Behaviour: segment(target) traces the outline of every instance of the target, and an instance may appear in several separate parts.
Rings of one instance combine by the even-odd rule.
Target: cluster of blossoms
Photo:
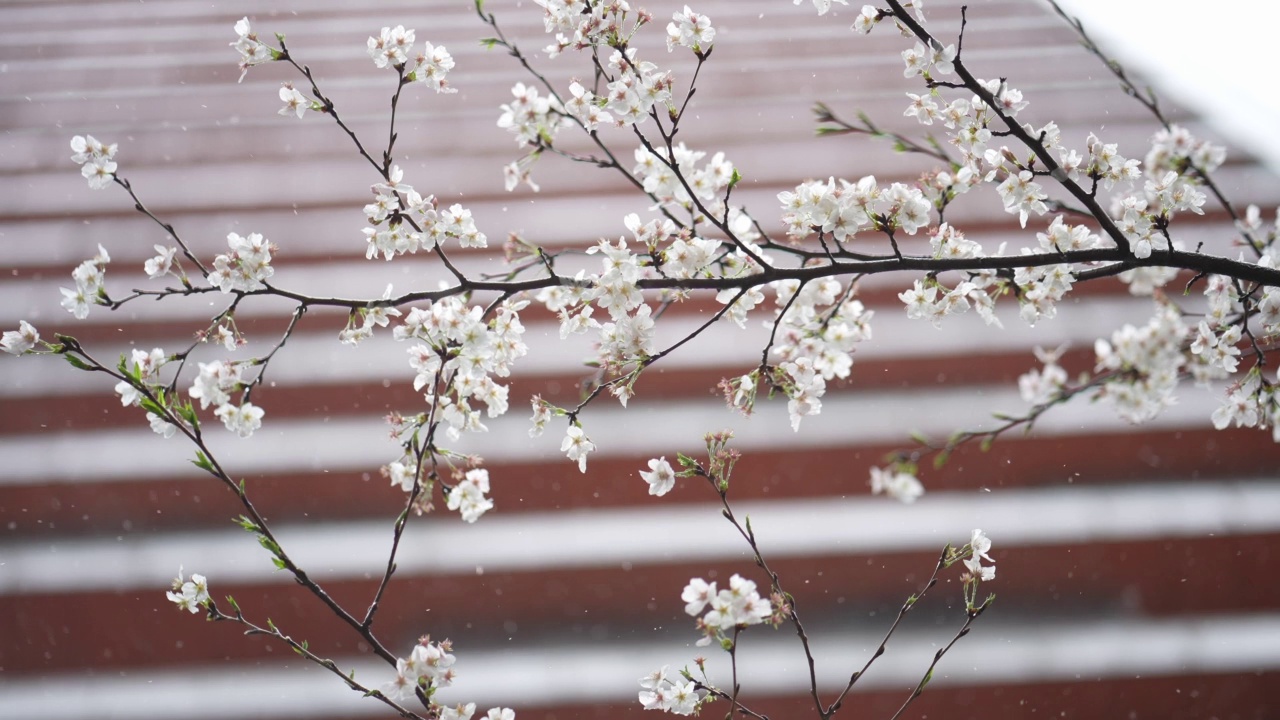
[[[639,680],[641,687],[638,698],[645,710],[660,710],[687,716],[695,713],[701,700],[708,696],[696,690],[696,684],[688,678],[670,678],[667,674],[668,666],[664,666],[659,670]]]
[[[105,144],[97,140],[92,136],[77,136],[72,137],[71,146],[74,154],[70,159],[81,166],[81,173],[91,189],[103,189],[114,181],[117,165],[113,160],[118,148],[117,144]]]
[[[711,25],[709,17],[693,12],[687,4],[682,11],[672,14],[673,21],[667,25],[667,47],[669,52],[673,51],[676,46],[686,47],[701,55],[709,52],[715,36],[715,30]]]
[[[552,146],[560,129],[569,124],[569,117],[576,117],[588,131],[594,130],[597,123],[610,120],[607,113],[601,113],[593,95],[575,81],[571,86],[573,112],[565,108],[554,95],[541,96],[535,87],[516,82],[512,89],[513,102],[499,106],[502,112],[497,122],[497,126],[514,134],[519,147],[533,146],[533,150],[521,159],[504,167],[505,189],[512,192],[521,181],[526,182],[535,193],[540,187],[530,178],[530,169],[544,148]]]
[[[450,238],[456,239],[462,248],[487,248],[487,238],[477,227],[470,211],[457,203],[442,211],[434,195],[423,196],[410,185],[403,182],[403,170],[398,166],[392,166],[387,179],[371,186],[375,201],[363,207],[370,226],[363,229],[366,241],[366,257],[371,260],[381,254],[387,262],[400,255],[432,250]]]
[[[472,524],[495,505],[486,495],[490,490],[488,470],[477,468],[466,471],[463,481],[461,481],[448,493],[447,509],[459,511],[463,520]]]
[[[884,469],[873,466],[870,470],[870,485],[873,494],[884,494],[894,498],[905,504],[911,504],[925,493],[924,487],[914,474],[901,468],[892,468]]]
[[[453,58],[442,45],[438,47],[429,42],[424,42],[423,50],[414,56],[415,31],[398,24],[395,28],[383,27],[378,36],[370,36],[367,41],[367,51],[377,68],[391,68],[403,71],[406,82],[420,82],[428,85],[439,93],[453,93],[457,90],[449,86],[446,75],[455,65]],[[408,65],[412,56],[414,64]]]
[[[882,190],[873,176],[865,176],[855,184],[842,179],[837,183],[835,178],[829,178],[826,182],[810,181],[798,185],[794,191],[785,191],[777,195],[784,213],[782,218],[790,237],[799,240],[809,237],[815,230],[827,234],[840,244],[852,239],[860,228],[867,227],[880,230],[901,230],[910,235],[927,226],[933,206],[918,187],[895,183]]]
[[[156,388],[160,385],[159,370],[170,359],[161,348],[155,348],[150,351],[134,349],[124,365],[124,369],[133,382],[123,380],[116,384],[115,391],[120,395],[122,407],[139,406],[144,397],[142,388]],[[177,430],[176,426],[152,412],[147,412],[147,418],[153,430],[164,437],[171,437]]]
[[[429,636],[423,636],[414,647],[408,658],[396,658],[396,676],[382,686],[381,691],[386,698],[399,703],[412,700],[420,690],[430,699],[431,716],[444,720],[471,720],[476,710],[475,702],[448,706],[438,705],[432,696],[437,689],[451,686],[457,677],[453,667],[456,661],[451,640],[433,642]],[[489,710],[485,716],[486,720],[515,720],[515,711],[509,708],[496,707]]]
[[[1049,319],[1056,317],[1057,305],[1073,287],[1075,280],[1075,272],[1071,264],[1053,264],[1016,268],[1014,277],[1020,303],[1020,317],[1032,326],[1040,318]],[[1022,248],[1023,255],[1036,255],[1053,254],[1104,247],[1106,243],[1100,236],[1092,233],[1084,226],[1073,226],[1066,224],[1061,216],[1056,216],[1045,233],[1037,233],[1039,249]]]
[[[188,581],[184,579],[181,567],[178,575],[172,582],[172,590],[165,593],[166,597],[182,610],[186,610],[193,614],[198,613],[210,600],[207,581],[204,575],[193,573]]]
[[[696,622],[703,637],[697,642],[697,646],[707,646],[715,639],[725,648],[731,647],[734,640],[727,632],[768,621],[778,623],[786,606],[780,605],[776,610],[769,600],[760,597],[755,583],[735,574],[730,579],[728,588],[717,591],[716,583],[693,577],[681,594],[687,614],[697,618],[709,605],[710,609]],[[681,678],[668,677],[668,666],[640,679],[639,699],[645,709],[661,710],[680,715],[695,715],[701,702],[711,696],[699,688],[686,671]],[[666,461],[652,461],[651,468],[657,463]]]
[[[207,279],[210,284],[219,288],[223,293],[240,292],[251,292],[265,288],[264,281],[273,276],[275,270],[270,264],[274,247],[258,233],[250,233],[247,237],[243,237],[233,232],[226,237],[231,252],[217,255],[214,260],[214,270],[207,275]]]
[[[1064,348],[1048,351],[1036,346],[1033,353],[1043,365],[1043,370],[1034,369],[1020,376],[1018,383],[1021,398],[1026,402],[1033,405],[1038,405],[1051,401],[1066,386],[1068,379],[1066,371],[1057,363]]]
[[[970,554],[963,562],[970,575],[975,579],[981,581],[989,581],[994,580],[996,570],[994,566],[982,566],[982,559],[991,563],[995,563],[988,554],[992,544],[989,538],[979,528],[972,531],[971,540],[969,544]]]
[[[668,106],[672,97],[673,80],[670,71],[661,71],[655,63],[648,61],[636,61],[636,48],[628,48],[624,51],[615,49],[609,59],[608,64],[616,79],[608,83],[606,107],[620,125],[630,125],[643,123],[657,105]]]
[[[688,615],[696,617],[706,608],[711,607],[704,616],[697,619],[697,626],[703,636],[696,644],[700,646],[709,645],[715,638],[723,638],[725,632],[741,627],[760,624],[773,617],[775,610],[770,601],[761,597],[754,582],[735,574],[730,578],[729,587],[717,591],[715,582],[708,583],[700,578],[693,578],[682,592],[681,599],[686,603],[685,610]]]
[[[608,44],[612,41],[618,43],[626,43],[637,29],[652,18],[642,9],[628,28],[627,15],[632,11],[626,0],[535,0],[536,4],[544,9],[544,26],[547,33],[556,33],[555,42],[544,50],[551,57],[556,57],[568,48],[582,49]]]
[[[451,653],[452,645],[450,641],[432,642],[429,637],[422,637],[407,658],[398,658],[396,664],[396,677],[383,686],[383,694],[396,701],[411,699],[419,688],[426,690],[451,686],[456,675],[452,668],[456,659]]]
[[[770,356],[779,361],[796,363],[801,359],[809,359],[814,370],[826,381],[848,378],[852,367],[852,354],[857,343],[871,340],[872,334],[870,322],[875,314],[856,298],[857,287],[851,282],[846,288],[835,278],[823,278],[801,285],[796,281],[782,281],[774,284],[775,302],[780,309],[780,316],[776,321],[778,329]]]
[[[635,149],[635,165],[632,170],[643,185],[644,191],[661,203],[685,209],[690,208],[696,199],[714,214],[723,213],[723,206],[715,204],[722,191],[729,186],[735,176],[734,166],[726,158],[723,152],[716,152],[706,164],[698,166],[707,153],[689,149],[682,143],[678,143],[669,156],[664,148],[655,148],[656,153],[642,147]]]
[[[110,257],[105,248],[99,245],[97,256],[81,263],[71,272],[75,283],[75,289],[59,288],[63,296],[61,305],[79,319],[87,318],[90,304],[103,304],[108,302],[104,285],[106,265],[110,263]]]
[[[228,429],[243,438],[250,437],[254,431],[260,428],[264,410],[247,401],[237,405],[231,402],[231,394],[245,387],[242,375],[243,363],[237,362],[216,361],[198,364],[199,372],[188,392],[189,397],[200,401],[201,409],[214,405],[216,415]],[[171,435],[173,431],[166,428],[165,437]]]
[[[1105,385],[1097,394],[1111,403],[1120,416],[1132,423],[1141,423],[1154,418],[1165,406],[1172,405],[1180,371],[1187,362],[1182,343],[1189,333],[1178,308],[1170,303],[1158,303],[1155,314],[1147,324],[1140,328],[1127,324],[1112,334],[1110,341],[1099,339],[1095,342],[1096,370],[1117,372],[1117,379]]]
[[[554,96],[544,96],[539,94],[537,88],[517,82],[512,88],[513,102],[499,106],[502,112],[497,122],[498,127],[515,134],[519,147],[534,146],[539,147],[552,145],[559,130],[567,124],[566,110]]]
[[[239,65],[241,72],[238,82],[242,82],[250,67],[272,61],[282,57],[281,53],[259,41],[256,34],[252,30],[248,18],[244,17],[235,24],[234,29],[238,38],[230,44],[240,54],[241,58]]]
[[[372,336],[374,327],[388,327],[391,317],[398,317],[403,314],[396,308],[389,305],[371,303],[369,307],[361,308],[357,311],[353,311],[349,316],[347,325],[339,334],[339,340],[344,344],[355,346]],[[382,300],[389,301],[391,297],[393,286],[389,284],[383,294]],[[356,324],[356,317],[362,318],[360,324]]]
[[[491,320],[485,322],[482,307],[469,305],[455,297],[449,297],[423,307],[414,307],[393,332],[395,339],[420,341],[408,349],[410,367],[416,371],[414,390],[426,390],[426,398],[436,414],[447,423],[449,437],[457,439],[462,431],[485,431],[479,412],[471,407],[472,400],[484,403],[489,417],[499,417],[508,410],[508,388],[492,378],[509,376],[512,362],[528,353],[522,337],[525,330],[518,315],[528,302],[507,302],[499,307]]]

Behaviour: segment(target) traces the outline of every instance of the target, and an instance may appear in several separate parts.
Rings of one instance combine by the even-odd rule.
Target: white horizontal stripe
[[[1264,533],[1280,530],[1280,482],[1218,481],[1200,484],[1170,483],[1133,486],[1013,489],[990,492],[932,492],[910,507],[876,496],[735,503],[738,517],[749,517],[767,558],[931,550],[967,542],[971,529],[981,526],[1000,547]],[[449,513],[410,522],[398,559],[398,577],[492,571],[533,572],[552,569],[638,566],[747,557],[747,546],[713,505],[673,506],[655,498],[644,508],[597,509],[502,516],[501,509],[521,502],[495,482],[496,513],[468,526]],[[208,576],[214,589],[252,582],[292,582],[291,577],[274,569],[265,553],[247,532],[231,527],[221,531],[119,537],[114,541],[68,540],[0,545],[0,594],[152,589],[160,594],[179,566]],[[280,542],[300,566],[320,582],[366,578],[390,549],[390,518],[385,522],[318,523],[275,527]],[[708,493],[684,480],[679,492]],[[865,488],[866,478],[849,477],[850,489]],[[641,483],[636,475],[622,481]]]
[[[660,402],[637,397],[626,411],[606,396],[580,416],[586,435],[600,448],[595,457],[672,454],[677,449],[694,452],[707,431],[733,428],[743,451],[888,443],[908,444],[908,432],[915,431],[942,438],[957,430],[991,427],[991,411],[1020,412],[1026,408],[1014,388],[981,386],[901,392],[879,391],[830,395],[823,399],[823,414],[804,418],[799,432],[792,432],[783,402],[762,401],[750,419],[728,410],[719,400]],[[165,440],[150,431],[140,410],[135,428],[87,432],[59,432],[6,436],[0,439],[0,458],[6,467],[0,485],[208,477],[190,464],[196,449],[178,436]],[[401,456],[381,417],[362,416],[273,422],[268,404],[264,427],[247,440],[233,436],[211,418],[205,420],[206,443],[234,477],[271,473],[373,470]],[[1133,426],[1120,419],[1105,404],[1075,401],[1045,414],[1035,425],[1039,437],[1206,427],[1220,400],[1215,391],[1183,387],[1179,401],[1146,425]],[[564,424],[552,423],[543,438],[529,438],[528,398],[511,398],[512,410],[502,417],[486,421],[488,433],[470,433],[455,443],[441,442],[455,451],[478,454],[492,462],[538,461],[557,457]],[[406,389],[404,410],[422,405]]]
[[[1280,615],[1250,615],[1144,620],[1073,621],[1031,627],[1000,622],[993,611],[941,661],[930,687],[984,686],[1057,681],[1122,680],[1140,677],[1272,671],[1280,667]],[[317,715],[387,716],[387,706],[352,692],[330,673],[291,656],[261,665],[224,665],[112,673],[94,676],[64,674],[19,681],[0,680],[0,713],[25,720],[80,720],[89,706],[97,717],[139,720],[313,717]],[[458,640],[457,684],[438,693],[442,704],[476,701],[480,717],[491,706],[509,706],[519,714],[539,707],[585,703],[637,703],[638,679],[664,665],[691,666],[695,655],[707,656],[711,679],[727,686],[730,676],[724,653],[670,643],[514,647],[497,651],[467,651],[463,637]],[[739,651],[744,703],[763,696],[808,692],[807,667],[792,632],[754,628],[743,636]],[[859,690],[900,690],[904,699],[920,678],[937,648],[949,638],[950,626],[929,631],[905,629],[895,635],[889,650],[858,685]],[[879,644],[883,629],[829,634],[813,637],[819,685],[828,703]],[[339,668],[355,670],[356,679],[376,688],[391,677],[389,667],[367,661],[338,658]]]

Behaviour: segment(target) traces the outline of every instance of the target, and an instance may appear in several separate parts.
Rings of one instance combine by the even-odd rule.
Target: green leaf
[[[493,37],[480,38],[480,44],[484,49],[489,50],[501,43],[500,39]]]
[[[140,406],[147,411],[160,417],[165,418],[165,410],[152,400],[144,397],[140,399]]]
[[[240,517],[233,520],[244,529],[248,531],[255,532],[259,529],[255,521],[244,515],[241,515]]]
[[[741,181],[742,177],[737,168],[735,167],[728,185],[728,188],[732,189],[737,183]]]
[[[483,16],[483,8],[484,0],[475,0],[475,6],[477,13]]]
[[[278,570],[283,570],[287,567],[285,563],[281,558],[276,557],[271,559],[273,563]]]
[[[945,449],[940,451],[935,457],[933,461],[933,466],[936,471],[943,468],[948,461],[951,454],[951,449]]]
[[[91,371],[95,370],[95,368],[76,357],[69,354],[64,354],[63,356],[67,361],[70,364],[74,367],[81,370]]]
[[[195,466],[210,473],[214,473],[214,470],[210,462],[201,450],[196,452],[196,459],[192,461]]]

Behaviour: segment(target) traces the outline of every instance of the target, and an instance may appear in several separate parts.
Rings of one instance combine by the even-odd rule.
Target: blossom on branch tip
[[[645,482],[649,484],[649,495],[663,496],[673,489],[676,478],[674,471],[669,462],[663,457],[658,459],[652,459],[648,461],[649,471],[640,471],[640,475]]]
[[[154,278],[161,277],[169,273],[173,264],[177,250],[174,246],[167,247],[162,245],[154,245],[157,255],[144,262],[144,270],[149,278]]]
[[[896,499],[905,504],[911,504],[925,493],[923,486],[913,474],[896,470],[889,470],[876,467],[871,467],[870,472],[870,486],[873,494],[885,494]]]
[[[830,10],[833,0],[813,0],[813,3],[818,12],[819,16],[824,15]],[[838,2],[843,5],[847,5],[847,0],[835,0],[833,1]],[[800,5],[803,0],[794,0],[794,5]]]
[[[447,505],[448,509],[459,511],[463,520],[469,523],[473,523],[494,506],[493,501],[484,495],[490,491],[488,470],[477,468],[466,472],[463,480],[456,485],[448,492]]]
[[[291,82],[284,82],[279,91],[279,98],[285,105],[277,112],[283,116],[287,116],[294,113],[298,118],[302,118],[304,114],[311,106],[311,101],[294,87]]]
[[[265,411],[249,402],[244,402],[241,406],[236,406],[228,402],[221,405],[215,410],[215,415],[221,419],[228,430],[234,432],[242,438],[249,438],[261,425],[261,421]]]
[[[233,232],[226,236],[231,253],[217,255],[214,260],[214,270],[207,275],[207,279],[211,285],[218,287],[223,293],[240,292],[250,292],[265,288],[263,281],[273,276],[274,270],[271,265],[273,246],[258,233],[251,233],[245,238]]]
[[[414,81],[424,83],[431,87],[438,93],[449,94],[457,92],[456,88],[450,87],[446,75],[455,66],[455,62],[444,46],[436,46],[429,42],[425,42],[423,51],[416,56],[414,69],[405,77]]]
[[[415,31],[411,29],[406,30],[403,25],[399,25],[394,28],[384,26],[378,36],[367,38],[367,52],[377,67],[382,68],[402,66],[407,62],[409,53],[415,41]]]
[[[963,563],[973,578],[982,581],[990,581],[994,579],[996,570],[994,566],[983,566],[980,561],[994,562],[988,554],[991,547],[991,541],[981,529],[973,529],[970,544],[971,554]]]
[[[0,349],[14,355],[21,355],[32,349],[39,341],[39,334],[35,327],[23,319],[19,324],[19,329],[15,331],[6,331],[0,339]]]
[[[566,436],[562,442],[561,451],[565,453],[570,461],[577,461],[581,472],[585,474],[587,462],[587,454],[597,448],[584,433],[581,427],[575,424],[569,426],[566,432]]]
[[[241,59],[239,66],[242,71],[237,82],[242,82],[250,67],[271,61],[277,56],[273,50],[259,41],[256,34],[252,30],[247,16],[236,22],[234,29],[238,38],[229,44],[240,53]]]
[[[710,48],[715,36],[715,29],[711,26],[709,17],[693,12],[687,4],[682,11],[673,13],[673,22],[668,23],[666,44],[669,52],[673,51],[677,45],[689,48],[699,54],[706,53]]]
[[[184,579],[181,567],[179,573],[172,583],[172,590],[166,593],[167,598],[181,609],[196,614],[210,599],[206,577],[202,575],[193,573],[188,581]]]

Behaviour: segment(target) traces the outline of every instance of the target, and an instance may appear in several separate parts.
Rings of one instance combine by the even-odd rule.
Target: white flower
[[[471,720],[477,705],[473,702],[465,705],[460,704],[454,707],[440,707],[439,712],[439,716],[440,720]]]
[[[415,81],[425,83],[440,93],[454,93],[458,91],[454,88],[449,87],[446,77],[448,73],[454,66],[455,62],[444,46],[435,46],[431,43],[425,42],[423,51],[417,55],[415,68],[405,77],[411,77]]]
[[[995,574],[995,566],[984,567],[980,564],[983,559],[994,564],[988,553],[991,547],[991,541],[981,529],[973,529],[970,544],[971,556],[964,561],[964,565],[975,578],[984,581],[994,580]]]
[[[490,491],[488,470],[478,468],[467,471],[463,481],[459,482],[448,494],[447,505],[448,509],[459,511],[463,520],[472,524],[486,512],[494,507],[493,501],[484,495]]]
[[[562,443],[561,449],[571,461],[577,461],[581,472],[585,474],[587,461],[587,454],[595,449],[595,445],[587,437],[579,425],[570,425],[567,430],[566,435]]]
[[[979,558],[975,556],[965,559],[963,563],[968,570],[974,577],[984,581],[990,581],[994,579],[996,568],[993,566],[982,566]]]
[[[910,504],[924,494],[924,489],[919,480],[909,473],[891,471],[875,467],[870,470],[871,477],[870,482],[873,494],[886,494],[906,504]]]
[[[181,567],[178,575],[171,583],[172,590],[166,593],[167,598],[181,609],[187,610],[195,615],[209,600],[207,581],[204,576],[193,573],[190,580],[184,580]]]
[[[114,179],[114,174],[117,169],[117,164],[110,160],[102,158],[95,158],[81,166],[82,175],[86,178],[91,189],[105,189]]]
[[[663,457],[658,459],[652,459],[648,461],[649,471],[640,471],[640,476],[650,485],[649,494],[657,496],[664,495],[674,488],[676,476],[671,466]]]
[[[708,583],[700,578],[692,578],[682,592],[681,599],[686,602],[685,610],[688,615],[697,617],[717,594],[715,582]]]
[[[31,325],[24,320],[20,322],[18,331],[6,331],[0,341],[0,346],[4,351],[14,355],[20,355],[32,349],[39,341],[39,332]]]
[[[229,393],[239,386],[241,379],[241,369],[239,364],[217,361],[210,363],[198,363],[199,373],[189,391],[189,396],[200,400],[202,409],[207,408],[210,404],[219,406],[229,402]]]
[[[515,720],[515,711],[510,708],[493,708],[488,711],[487,716],[488,720]]]
[[[144,269],[149,278],[157,278],[169,273],[177,251],[177,247],[166,247],[162,245],[154,245],[157,255],[147,260],[144,264]]]
[[[166,439],[171,437],[177,432],[177,427],[160,416],[148,412],[147,417],[152,430]]]
[[[408,59],[408,54],[415,40],[415,33],[413,29],[406,30],[403,25],[399,25],[394,28],[383,27],[378,37],[369,37],[367,41],[367,52],[378,68],[384,68],[404,65]]]
[[[290,82],[284,82],[279,91],[279,98],[285,105],[277,112],[283,116],[287,116],[294,113],[298,118],[302,118],[306,110],[310,108],[310,100],[299,92]]]
[[[714,40],[715,32],[708,17],[694,12],[686,5],[682,12],[673,13],[673,22],[667,25],[667,45],[669,53],[678,45],[692,49],[695,53],[702,52],[709,48]]]
[[[818,11],[819,16],[824,15],[830,10],[832,4],[832,0],[813,0],[813,4]],[[834,0],[843,5],[847,5],[847,0]],[[794,0],[794,5],[800,5],[803,0]]]
[[[249,438],[253,432],[261,427],[261,420],[264,414],[264,410],[247,401],[238,407],[226,402],[215,409],[215,415],[222,419],[227,429],[238,434],[242,438]]]

